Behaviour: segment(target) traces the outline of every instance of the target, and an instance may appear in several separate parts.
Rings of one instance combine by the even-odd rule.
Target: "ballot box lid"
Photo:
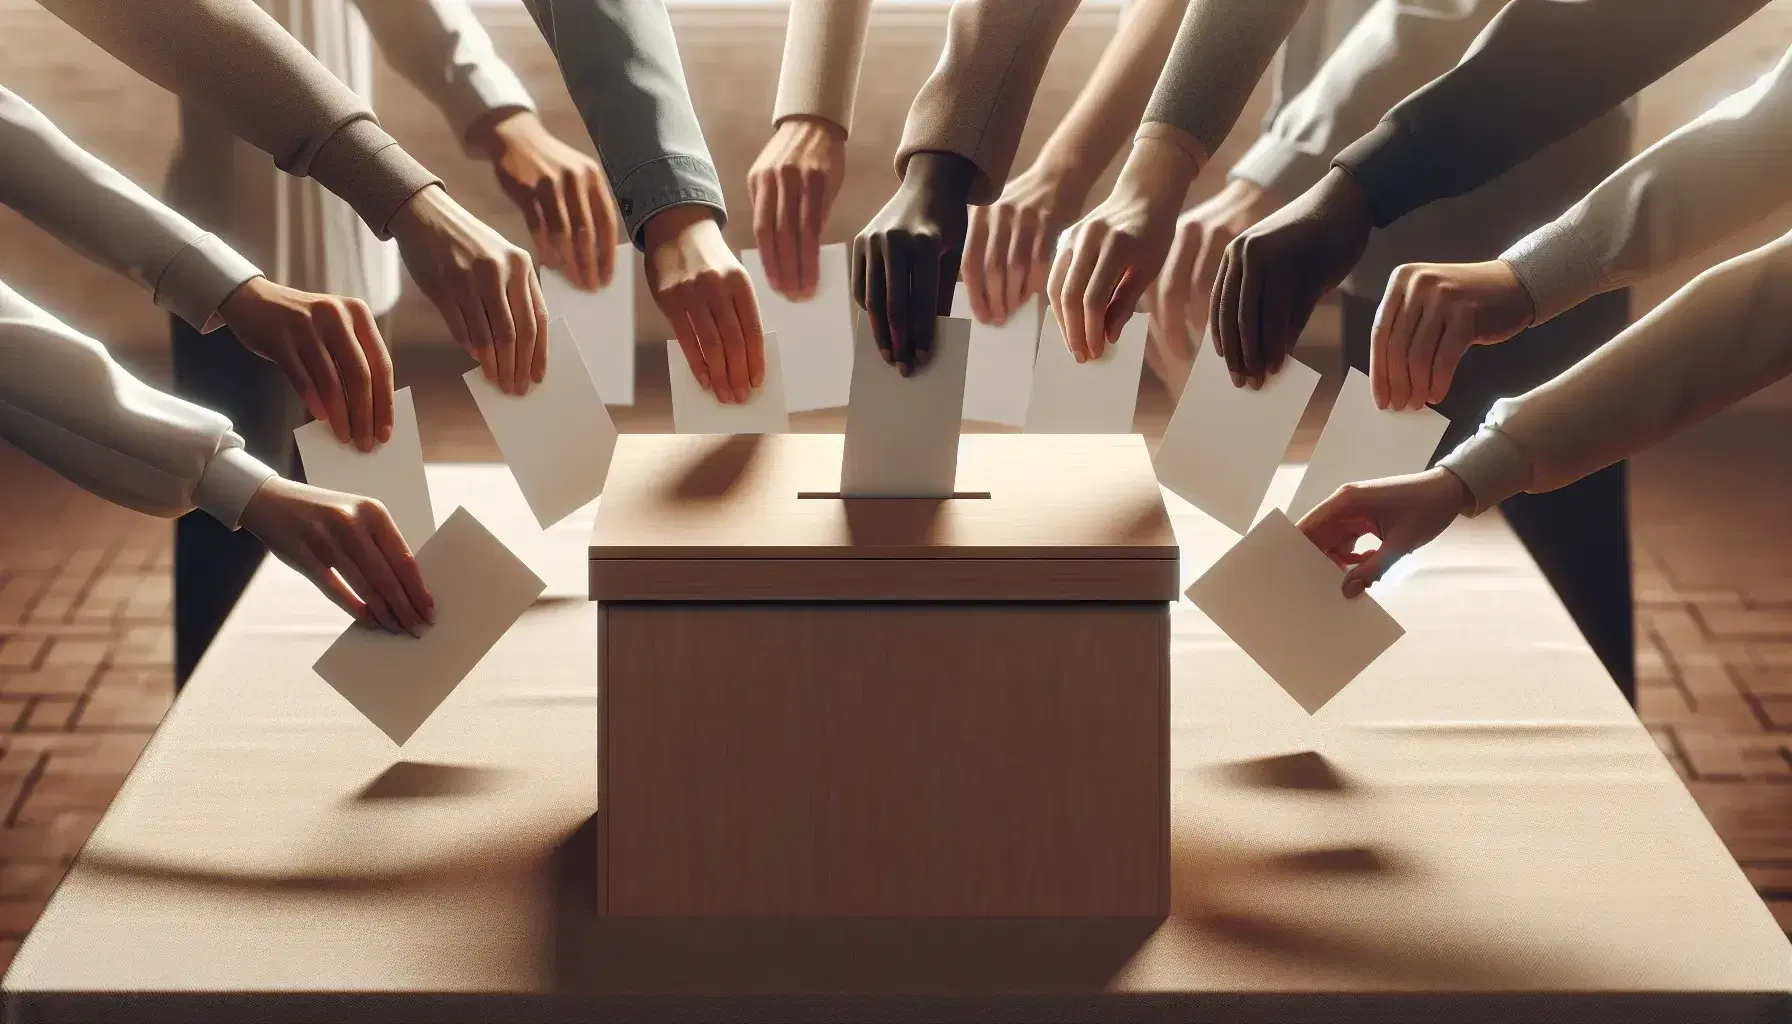
[[[673,600],[1055,600],[1172,601],[1177,593],[1178,550],[1147,449],[1140,435],[967,434],[961,438],[956,491],[952,498],[847,498],[839,495],[843,437],[832,434],[736,435],[629,435],[621,437],[598,508],[590,547],[592,599],[604,601]]]

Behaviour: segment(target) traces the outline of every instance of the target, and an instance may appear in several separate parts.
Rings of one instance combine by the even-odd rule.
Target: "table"
[[[283,565],[265,566],[150,744],[0,985],[9,1021],[461,1021],[682,1020],[1525,1021],[1785,1021],[1792,1012],[1792,948],[1499,518],[1461,521],[1378,592],[1409,634],[1319,715],[1309,718],[1186,601],[1173,611],[1173,916],[1165,923],[1016,921],[604,922],[592,913],[591,835],[595,801],[594,618],[583,589],[589,509],[542,537],[501,467],[434,466],[429,472],[440,514],[464,504],[547,576],[549,591],[397,758],[392,745],[309,670],[346,618]],[[1185,581],[1224,551],[1232,535],[1172,497]]]

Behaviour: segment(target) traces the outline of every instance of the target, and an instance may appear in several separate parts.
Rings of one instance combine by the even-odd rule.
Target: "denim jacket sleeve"
[[[643,228],[652,217],[673,206],[695,204],[710,206],[722,220],[726,213],[720,181],[690,99],[669,16],[663,0],[525,0],[558,62],[567,87],[605,166],[621,215],[637,247],[643,246]]]

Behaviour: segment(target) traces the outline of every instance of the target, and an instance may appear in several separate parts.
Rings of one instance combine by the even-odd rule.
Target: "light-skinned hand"
[[[1346,573],[1342,586],[1345,597],[1354,597],[1379,580],[1393,563],[1435,539],[1456,517],[1472,508],[1473,497],[1460,479],[1445,468],[1433,468],[1421,473],[1345,485],[1299,520],[1298,528]],[[1358,541],[1372,534],[1380,543],[1373,551],[1357,553]]]
[[[314,418],[328,423],[338,440],[368,452],[390,438],[393,429],[394,381],[392,361],[369,308],[363,301],[296,290],[258,276],[238,288],[219,306],[219,315],[244,347],[279,367]]]
[[[645,226],[647,283],[652,297],[672,325],[676,338],[698,383],[723,403],[743,403],[763,384],[765,372],[764,337],[758,304],[750,279],[734,253],[727,246],[712,208],[690,204],[671,207],[653,217]]]
[[[748,185],[755,237],[769,286],[775,291],[795,301],[811,299],[818,288],[821,238],[832,204],[845,180],[845,132],[841,126],[818,117],[794,116],[782,120],[748,172]]]
[[[1408,410],[1444,400],[1465,352],[1472,346],[1502,343],[1532,325],[1535,304],[1508,264],[1498,260],[1463,264],[1405,264],[1393,272],[1373,325],[1371,352],[1371,390],[1378,408]]]
[[[1164,140],[1137,139],[1109,196],[1067,231],[1050,269],[1046,293],[1070,351],[1079,363],[1099,358],[1107,345],[1115,341],[1164,265],[1183,198],[1201,165],[1181,148]]]
[[[1078,212],[1087,196],[1050,169],[1036,164],[1010,181],[995,204],[971,208],[962,266],[966,294],[976,320],[988,324],[1003,324],[1033,295],[1044,290],[1059,235]]]
[[[389,227],[412,278],[441,313],[455,341],[481,363],[485,377],[507,393],[522,395],[545,374],[548,316],[531,257],[456,203],[440,186],[431,185],[414,196],[395,217]]]
[[[317,488],[275,477],[266,481],[249,502],[241,517],[241,526],[262,541],[278,559],[302,573],[337,604],[363,624],[415,636],[427,624],[434,622],[434,605],[410,550],[383,504],[371,499]]]
[[[1322,296],[1341,282],[1365,251],[1373,223],[1362,188],[1342,170],[1334,167],[1319,183],[1232,241],[1222,257],[1210,306],[1209,324],[1216,346],[1224,356],[1235,385],[1261,387],[1268,375],[1279,371]]]
[[[906,376],[931,360],[936,316],[949,315],[968,224],[967,203],[976,168],[961,155],[925,151],[909,158],[900,188],[853,241],[852,277],[855,300],[867,313],[877,347],[884,358]]]
[[[1232,179],[1222,190],[1179,217],[1165,264],[1154,285],[1155,301],[1163,330],[1161,340],[1179,360],[1191,360],[1205,330],[1216,277],[1225,249],[1234,239],[1274,211],[1278,203],[1257,183],[1244,179]]]
[[[592,292],[609,284],[615,271],[615,252],[623,240],[623,228],[603,167],[597,160],[555,137],[532,111],[517,111],[475,131],[474,140],[488,155],[501,188],[523,213],[543,267],[561,272],[575,287]]]

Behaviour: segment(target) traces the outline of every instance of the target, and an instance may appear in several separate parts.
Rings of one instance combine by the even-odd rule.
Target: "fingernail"
[[[393,426],[389,424],[382,427],[380,431],[380,437],[379,439],[381,443],[389,442],[393,434]]]
[[[748,399],[748,393],[746,390],[738,389],[734,393],[735,401],[741,404],[745,404]]]
[[[697,376],[698,385],[705,391],[711,391],[711,384],[709,379],[705,376]]]
[[[886,363],[892,364],[894,363],[894,359],[892,351],[888,349],[880,348],[879,351],[880,355]]]
[[[931,360],[931,349],[918,351],[916,362],[919,367],[924,367],[930,364]]]
[[[755,389],[762,387],[764,382],[764,377],[763,370],[752,377],[751,386]]]
[[[1232,384],[1236,387],[1242,387],[1244,383],[1243,377],[1238,374],[1234,373],[1230,375]]]
[[[1076,352],[1074,356],[1077,363],[1081,364],[1086,362],[1087,358],[1085,354],[1081,352]]]
[[[898,365],[900,375],[904,377],[910,376],[912,372],[912,367],[909,363],[905,362]]]

